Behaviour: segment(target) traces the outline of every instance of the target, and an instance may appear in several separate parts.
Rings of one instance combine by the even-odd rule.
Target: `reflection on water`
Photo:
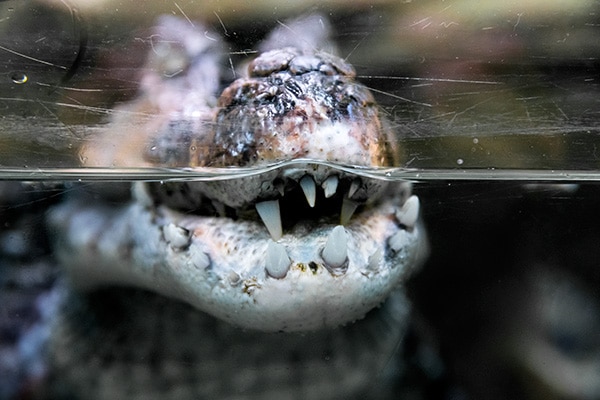
[[[501,4],[490,6],[463,0],[449,4],[405,2],[347,10],[337,5],[323,6],[322,12],[330,15],[341,54],[356,68],[358,79],[371,88],[393,128],[403,156],[398,167],[432,169],[494,169],[597,170],[594,138],[598,133],[598,103],[597,62],[599,52],[596,2],[528,2],[512,7]],[[6,1],[1,4],[0,39],[0,166],[34,172],[51,168],[78,168],[87,166],[79,151],[124,109],[117,106],[136,97],[146,69],[145,62],[156,41],[149,29],[166,6],[159,1],[156,12],[126,14],[129,6],[97,9],[83,2],[74,9],[59,1],[56,5],[41,1]],[[207,26],[225,38],[226,56],[221,65],[228,81],[240,74],[231,68],[255,56],[256,43],[275,25],[291,16],[297,16],[306,4],[300,2],[297,10],[261,5],[243,16],[223,5],[211,11],[183,1],[166,13],[209,22]],[[81,53],[76,73],[63,82]],[[82,35],[87,36],[85,51],[81,49]],[[124,126],[123,134],[137,128]]]
[[[67,169],[55,168],[28,170],[17,168],[5,168],[0,171],[0,178],[13,181],[25,180],[30,181],[44,181],[53,182],[66,180],[75,182],[112,182],[135,181],[162,182],[209,181],[239,179],[246,177],[259,176],[275,169],[293,169],[321,165],[329,166],[333,170],[349,172],[355,175],[387,181],[408,181],[415,182],[442,181],[517,181],[535,183],[541,182],[574,183],[594,182],[600,180],[600,172],[596,170],[576,169],[534,169],[486,168],[461,169],[411,168],[375,168],[347,166],[319,161],[297,159],[273,163],[265,166],[237,168],[158,168],[71,168]]]

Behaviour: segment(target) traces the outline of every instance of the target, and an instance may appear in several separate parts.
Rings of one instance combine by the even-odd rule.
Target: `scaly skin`
[[[355,81],[353,68],[337,57],[289,42],[281,49],[268,48],[281,33],[277,31],[266,40],[267,51],[248,64],[248,75],[234,81],[217,96],[219,61],[213,50],[219,47],[202,29],[193,30],[187,23],[166,16],[157,27],[157,38],[138,99],[120,107],[104,133],[81,149],[83,159],[93,166],[236,167],[256,167],[282,161],[290,162],[243,177],[206,181],[134,184],[131,201],[117,208],[76,195],[51,211],[48,220],[55,239],[56,256],[67,273],[69,288],[80,294],[108,286],[133,286],[178,299],[221,320],[213,322],[205,315],[195,335],[203,336],[209,324],[223,328],[232,344],[253,336],[257,346],[294,347],[308,354],[311,344],[350,340],[335,357],[363,354],[370,362],[335,367],[316,356],[301,357],[297,362],[316,371],[363,371],[363,386],[382,368],[381,353],[372,355],[360,332],[390,353],[404,332],[407,306],[400,287],[425,256],[427,246],[418,216],[419,202],[408,183],[384,181],[356,173],[350,167],[389,167],[400,162],[395,138],[366,87]],[[68,351],[77,348],[87,357],[107,357],[91,349],[72,321],[74,314],[64,308],[53,341],[54,362],[62,378],[75,383],[81,379],[68,366],[82,363]],[[300,380],[300,392],[311,398],[336,398],[341,392],[306,394],[311,380]],[[257,332],[310,332],[308,343],[296,334],[261,333]],[[292,30],[319,17],[313,17],[281,27]],[[198,358],[211,358],[204,346],[197,345]],[[392,295],[393,300],[355,324]],[[294,356],[284,351],[279,362],[287,363]],[[127,361],[118,356],[111,370]],[[244,333],[221,321],[253,331]],[[380,331],[381,321],[391,326]],[[238,365],[242,373],[249,365]],[[166,62],[175,58],[176,66]]]
[[[262,53],[248,64],[248,76],[237,79],[224,89],[212,108],[218,69],[213,64],[219,59],[208,50],[217,46],[203,35],[173,42],[168,33],[179,21],[165,17],[157,30],[157,39],[150,63],[164,65],[156,59],[163,35],[170,48],[162,56],[166,59],[189,52],[189,60],[181,59],[180,74],[167,73],[159,80],[156,69],[142,80],[154,84],[142,90],[142,98],[125,107],[134,109],[151,101],[159,112],[144,123],[146,130],[141,157],[154,166],[185,167],[254,167],[287,160],[294,162],[243,178],[165,184],[140,184],[134,191],[133,202],[112,216],[92,207],[68,203],[53,213],[50,221],[62,243],[57,252],[75,287],[88,289],[108,284],[134,285],[180,299],[234,325],[265,331],[301,331],[335,327],[362,318],[368,311],[381,303],[412,271],[422,257],[422,233],[417,221],[419,204],[406,183],[391,183],[336,168],[339,163],[354,166],[385,167],[394,165],[399,157],[392,134],[367,88],[355,81],[353,68],[338,57],[310,48],[287,47]],[[84,154],[106,156],[106,144],[121,144],[124,131],[116,120],[100,138],[97,147],[87,146]],[[183,92],[182,99],[191,102],[163,103],[175,91]]]

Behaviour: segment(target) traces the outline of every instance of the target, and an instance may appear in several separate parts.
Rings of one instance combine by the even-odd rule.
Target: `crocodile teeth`
[[[390,247],[394,252],[398,252],[407,245],[407,241],[406,237],[407,237],[406,231],[398,231],[392,236],[388,239],[388,244]]]
[[[398,222],[403,225],[409,229],[412,229],[415,225],[419,216],[420,202],[417,196],[413,195],[406,200],[401,209],[396,211],[395,216]]]
[[[351,183],[348,192],[347,197],[350,198],[357,192],[360,187],[361,183],[361,181],[359,178],[355,178]]]
[[[383,260],[383,252],[381,248],[377,248],[377,250],[372,254],[368,257],[368,263],[367,267],[369,271],[377,271]]]
[[[266,255],[266,264],[265,268],[268,275],[272,277],[277,279],[281,279],[285,277],[290,267],[291,261],[287,254],[285,247],[282,245],[272,241],[270,241],[267,246]]]
[[[321,255],[328,267],[335,268],[343,267],[347,260],[347,243],[348,241],[347,234],[343,226],[337,225],[329,235]]]
[[[325,198],[328,198],[335,194],[337,190],[337,188],[339,180],[337,176],[333,175],[327,178],[321,185],[324,191],[324,194]]]
[[[235,286],[239,284],[241,281],[241,276],[237,273],[235,271],[231,270],[227,275],[227,279],[229,282],[231,286]]]
[[[255,205],[257,211],[261,219],[265,225],[271,236],[273,240],[277,241],[281,238],[282,234],[282,226],[279,203],[279,200],[269,200],[260,202]]]
[[[276,179],[274,182],[274,186],[282,197],[284,196],[285,192],[285,186],[284,182],[280,179]]]
[[[305,175],[299,182],[300,185],[303,191],[308,203],[310,207],[314,207],[315,203],[316,195],[316,185],[314,180],[310,175]]]
[[[163,227],[163,234],[166,241],[174,250],[181,250],[186,248],[189,246],[191,239],[189,230],[171,223]]]
[[[189,257],[190,255],[190,262],[192,266],[199,270],[206,269],[210,267],[211,261],[210,256],[206,253],[201,250],[196,246],[190,248]]]
[[[140,204],[141,204],[145,207],[150,207],[154,205],[154,201],[149,194],[147,185],[143,182],[134,182],[132,189],[132,195],[135,200]]]
[[[342,225],[346,225],[349,221],[354,213],[359,204],[359,203],[356,202],[352,200],[347,199],[343,199],[341,211],[340,216],[340,222]]]

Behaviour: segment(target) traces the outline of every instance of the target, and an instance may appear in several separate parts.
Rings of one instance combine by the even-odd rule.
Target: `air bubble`
[[[16,84],[23,84],[27,82],[28,81],[28,77],[26,74],[17,72],[18,73],[13,73],[11,76],[11,80]]]
[[[465,161],[461,158],[460,158],[456,160],[456,162],[458,165],[462,165],[464,162]]]
[[[479,143],[479,139],[477,138],[473,138],[473,144],[478,144]]]

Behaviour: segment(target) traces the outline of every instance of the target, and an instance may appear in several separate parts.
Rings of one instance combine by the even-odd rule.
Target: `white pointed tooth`
[[[381,248],[377,248],[377,250],[372,254],[368,257],[368,270],[373,271],[377,271],[383,259],[383,251]]]
[[[340,222],[342,225],[346,225],[349,221],[354,213],[359,204],[359,203],[349,199],[343,199],[342,204],[342,206],[340,216]]]
[[[227,274],[227,279],[229,282],[231,286],[237,286],[241,281],[241,276],[236,272],[232,270]]]
[[[282,179],[276,179],[274,183],[274,186],[282,197],[284,196],[285,192],[285,185]]]
[[[303,191],[308,203],[310,207],[314,207],[315,203],[316,195],[316,185],[314,180],[310,175],[305,175],[299,182],[300,185]]]
[[[398,222],[403,225],[410,229],[414,227],[417,221],[419,214],[420,206],[420,202],[418,196],[412,195],[407,199],[403,205],[400,210],[397,210],[395,215]]]
[[[172,223],[170,223],[163,227],[163,235],[167,243],[175,250],[182,250],[188,247],[190,243],[191,239],[191,235],[189,230],[185,228],[176,225]]]
[[[343,226],[337,225],[329,235],[321,255],[328,267],[335,268],[340,268],[347,260],[347,247],[348,239],[347,234]]]
[[[360,187],[361,183],[361,182],[360,178],[355,178],[351,183],[349,188],[347,197],[350,198],[357,192]]]
[[[279,240],[282,235],[282,227],[279,203],[279,200],[270,200],[256,203],[255,207],[261,219],[265,225],[271,236],[274,241]]]
[[[270,241],[267,246],[266,255],[266,259],[265,268],[268,275],[272,277],[277,279],[281,279],[285,277],[290,267],[291,261],[284,246],[276,242]]]
[[[133,183],[132,190],[132,197],[136,200],[138,204],[142,204],[145,207],[150,207],[154,205],[154,201],[148,192],[146,183],[138,181]]]
[[[324,191],[324,195],[326,199],[332,196],[336,193],[339,180],[337,176],[336,175],[332,175],[327,178],[326,179],[321,185]]]
[[[189,261],[190,265],[198,269],[199,270],[203,270],[209,268],[211,263],[211,260],[208,254],[199,249],[197,246],[191,246],[189,250]]]
[[[388,244],[393,251],[398,252],[407,245],[408,242],[407,237],[407,232],[403,230],[401,230],[392,235],[388,240]]]

